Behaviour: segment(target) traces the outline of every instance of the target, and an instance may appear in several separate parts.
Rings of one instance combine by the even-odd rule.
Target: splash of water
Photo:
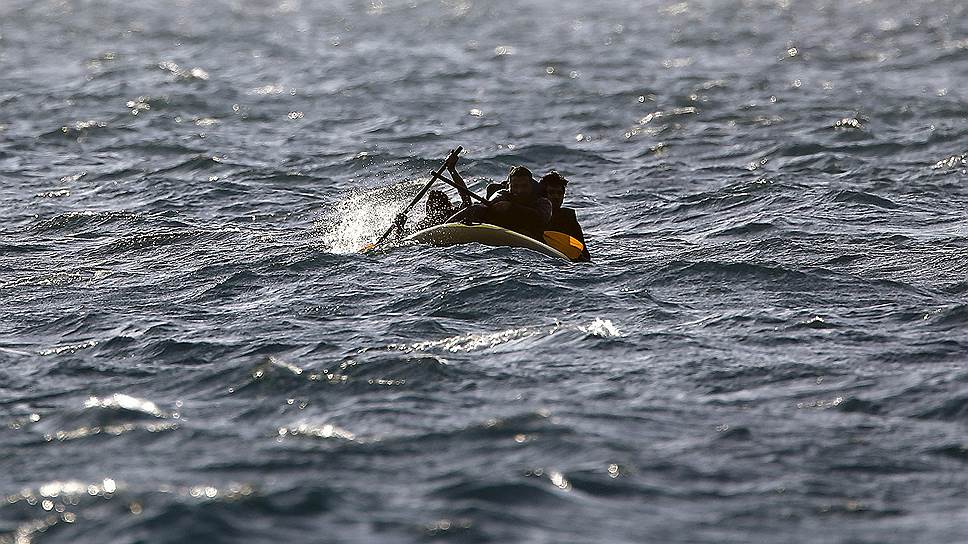
[[[419,180],[405,182],[373,189],[352,191],[340,202],[322,214],[315,224],[323,249],[329,252],[343,254],[358,252],[368,244],[375,242],[390,225],[395,215],[399,213],[425,182]]]
[[[622,336],[622,334],[616,326],[608,319],[603,319],[596,317],[594,321],[587,325],[582,325],[578,326],[578,329],[588,334],[605,338]]]

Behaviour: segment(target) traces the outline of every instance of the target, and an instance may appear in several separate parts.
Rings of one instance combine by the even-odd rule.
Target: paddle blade
[[[584,244],[575,238],[563,233],[556,231],[544,231],[543,236],[545,243],[559,251],[572,260],[578,259],[582,255],[584,248]]]

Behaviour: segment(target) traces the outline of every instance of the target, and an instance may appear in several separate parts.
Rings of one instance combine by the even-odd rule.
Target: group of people
[[[437,190],[430,191],[427,195],[425,216],[413,226],[413,232],[449,222],[484,223],[496,225],[542,241],[546,231],[554,231],[566,234],[578,240],[583,245],[578,261],[590,261],[590,256],[574,209],[563,207],[563,203],[568,181],[565,177],[553,170],[536,181],[531,171],[523,166],[512,167],[505,181],[487,185],[485,202],[471,203],[472,195],[456,168],[458,156],[453,153],[444,164],[461,197],[461,205],[456,208],[444,192]],[[402,214],[397,216],[395,223],[398,234],[403,234],[406,217]]]

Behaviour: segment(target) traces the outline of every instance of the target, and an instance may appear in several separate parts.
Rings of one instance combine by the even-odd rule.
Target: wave
[[[196,232],[162,229],[158,229],[162,232],[127,234],[99,247],[96,251],[103,254],[116,254],[172,245],[186,242],[200,235]]]
[[[788,285],[805,285],[826,281],[823,274],[817,274],[810,271],[790,268],[779,265],[770,265],[739,262],[697,261],[672,260],[658,271],[658,276],[654,283],[680,282],[687,278],[698,276],[716,278],[722,280],[757,280],[784,281]]]
[[[609,158],[586,149],[552,144],[531,144],[517,147],[511,152],[496,153],[475,159],[484,166],[494,168],[506,176],[507,167],[515,165],[525,165],[534,172],[536,177],[551,169],[560,169],[563,164],[577,165],[593,165],[599,169],[603,165],[613,163]]]
[[[313,367],[302,368],[275,356],[269,356],[266,361],[247,373],[241,380],[230,376],[222,376],[222,380],[234,379],[236,384],[226,388],[233,395],[294,394],[298,392],[309,394],[323,387],[337,387],[329,390],[334,394],[353,394],[361,391],[378,391],[392,388],[413,391],[425,389],[436,390],[444,383],[449,383],[479,375],[478,371],[449,364],[446,360],[430,355],[401,354],[364,350],[359,355],[329,364],[316,363]]]
[[[766,222],[752,221],[741,225],[722,229],[710,235],[716,237],[739,236],[747,236],[754,235],[770,231],[777,228],[773,223]]]
[[[118,133],[133,132],[130,127],[109,125],[108,122],[96,119],[89,119],[91,120],[76,121],[68,125],[41,134],[40,138],[51,140],[61,138],[77,140],[94,135],[113,135]]]
[[[709,219],[721,223],[724,218],[722,212],[736,213],[742,211],[753,214],[778,206],[787,206],[793,201],[796,191],[791,187],[761,177],[751,181],[744,181],[728,185],[719,189],[688,195],[670,204],[663,204],[659,209],[660,215],[680,222],[698,219]],[[718,223],[715,227],[717,233],[722,229]],[[750,223],[759,223],[763,222],[755,219]]]
[[[704,388],[710,395],[719,395],[740,392],[748,393],[759,388],[770,387],[778,389],[775,393],[767,393],[767,395],[788,395],[789,391],[780,391],[781,384],[795,384],[799,382],[816,385],[816,379],[820,376],[831,376],[830,368],[816,364],[787,364],[785,365],[737,365],[725,368],[717,368],[700,372],[701,376],[700,381],[705,384]]]
[[[28,227],[37,232],[64,230],[77,230],[83,227],[99,227],[119,223],[136,223],[141,221],[145,218],[145,214],[129,211],[81,211],[64,213],[48,218],[39,220]]]
[[[179,415],[175,413],[164,411],[151,401],[120,393],[116,393],[105,397],[89,396],[82,404],[82,408],[67,409],[63,408],[44,414],[35,421],[24,426],[24,431],[38,437],[37,443],[50,442],[62,442],[99,437],[114,437],[131,432],[155,433],[173,431],[179,427]]]
[[[929,419],[947,421],[956,421],[964,423],[968,422],[968,393],[960,392],[959,393],[949,394],[947,398],[940,400],[932,400],[929,405],[918,411],[915,415],[921,419]]]
[[[923,316],[924,319],[929,321],[931,324],[946,327],[960,328],[964,326],[968,326],[968,304],[955,304]]]
[[[284,535],[287,540],[306,534],[307,527],[266,528],[261,521],[266,516],[288,516],[292,521],[324,515],[340,503],[340,492],[324,486],[306,484],[291,488],[283,487],[262,491],[248,484],[232,483],[208,483],[175,485],[163,484],[153,488],[140,483],[106,478],[91,482],[76,480],[52,481],[35,488],[25,488],[5,510],[18,509],[16,536],[29,539],[41,535],[48,540],[138,542],[141,534],[151,534],[158,542],[179,542],[203,537],[209,542],[234,542],[240,540],[270,541]],[[118,522],[129,528],[125,536],[115,535]],[[49,507],[38,519],[33,510]]]
[[[888,209],[897,209],[902,206],[887,198],[862,191],[848,190],[841,190],[827,193],[827,198],[834,202],[840,202],[865,205]]]
[[[946,340],[940,339],[933,341],[928,340],[910,343],[901,348],[888,352],[878,353],[874,358],[882,362],[912,366],[924,364],[931,364],[949,361],[961,360],[968,351],[968,345],[956,340]]]
[[[195,156],[181,161],[173,165],[151,170],[148,175],[170,177],[173,175],[186,175],[193,180],[195,176],[208,173],[212,174],[219,173],[224,176],[231,172],[233,166],[243,166],[237,164],[229,163],[226,159],[215,156],[203,155],[205,156]]]
[[[552,506],[559,503],[567,502],[567,499],[558,493],[555,485],[538,480],[536,481],[487,482],[463,482],[455,484],[436,490],[434,494],[442,499],[449,501],[482,501],[497,504],[505,504],[518,505],[523,504]]]
[[[926,449],[927,453],[946,457],[952,459],[968,463],[968,447],[962,443],[955,442],[938,446],[934,446]]]
[[[960,295],[968,292],[968,281],[961,281],[957,282],[954,282],[944,287],[943,287],[942,291],[948,294],[953,295]]]
[[[597,339],[621,338],[623,334],[611,320],[597,318],[585,324],[564,324],[556,321],[553,325],[533,325],[507,329],[495,332],[469,333],[461,334],[440,339],[401,344],[391,344],[386,348],[406,352],[420,352],[467,353],[500,349],[508,349],[520,344],[527,349],[535,349],[535,343],[550,342],[561,348],[574,341],[581,342]]]

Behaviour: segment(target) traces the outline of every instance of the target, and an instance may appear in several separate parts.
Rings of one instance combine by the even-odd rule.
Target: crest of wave
[[[442,349],[452,352],[468,352],[494,348],[521,339],[537,336],[547,336],[556,334],[562,331],[571,331],[576,330],[589,335],[605,338],[620,337],[624,335],[611,320],[596,317],[592,322],[585,324],[564,324],[557,322],[551,327],[544,325],[513,328],[491,333],[471,333],[454,336],[438,340],[425,341],[409,344],[391,344],[388,348],[404,351],[425,351],[433,349]]]
[[[357,252],[367,245],[376,241],[391,224],[395,215],[401,211],[420,186],[419,182],[406,182],[379,188],[353,191],[321,215],[316,222],[316,229],[324,250],[334,253],[345,254]]]

